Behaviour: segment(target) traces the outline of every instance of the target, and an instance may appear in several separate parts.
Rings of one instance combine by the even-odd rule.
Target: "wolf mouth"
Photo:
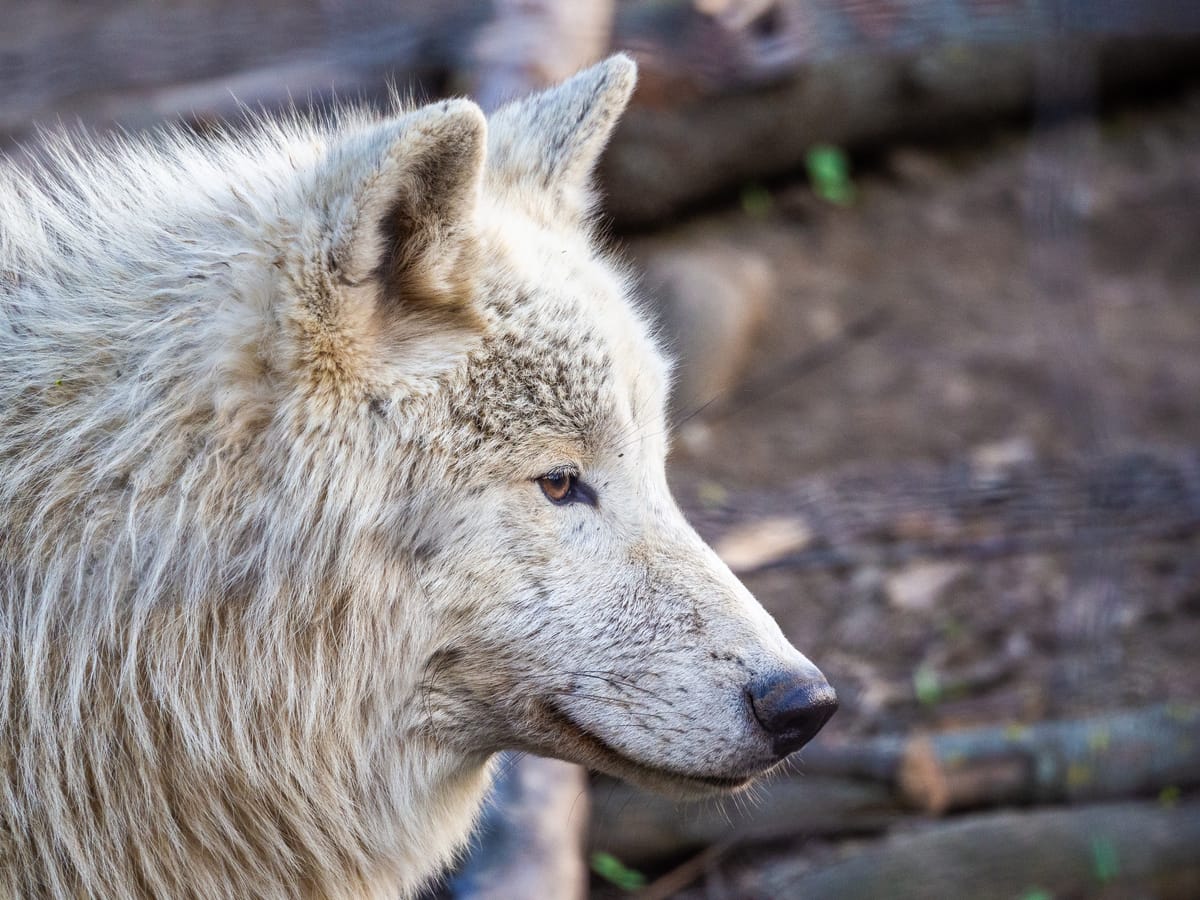
[[[619,777],[646,782],[666,782],[676,786],[703,790],[706,794],[714,791],[734,791],[749,784],[756,776],[710,776],[683,772],[638,761],[619,751],[598,735],[577,723],[565,712],[551,704],[541,704],[541,710],[546,721],[560,736],[566,739],[577,761],[591,768]]]

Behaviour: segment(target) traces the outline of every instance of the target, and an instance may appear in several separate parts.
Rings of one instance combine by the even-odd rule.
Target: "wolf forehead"
[[[613,271],[606,259],[593,259],[577,264],[586,271],[566,272],[544,283],[513,283],[510,276],[483,280],[479,290],[487,324],[480,344],[470,355],[453,406],[484,438],[514,443],[538,437],[571,440],[583,454],[595,454],[617,429],[650,424],[661,409],[668,378],[668,366],[631,299],[622,273]]]
[[[573,438],[587,443],[603,432],[616,416],[615,379],[611,356],[592,337],[566,334],[560,329],[547,333],[528,333],[506,328],[486,336],[479,350],[472,354],[467,366],[462,402],[456,405],[479,433],[488,438],[512,443],[534,432],[549,437]]]
[[[651,424],[662,408],[671,370],[637,302],[632,278],[625,263],[595,246],[586,226],[545,227],[524,217],[520,210],[504,209],[503,200],[482,216],[479,235],[484,263],[477,274],[474,298],[485,324],[480,345],[468,357],[464,381],[454,405],[484,437],[510,443],[536,436],[573,439],[584,453],[593,452],[619,428]]]

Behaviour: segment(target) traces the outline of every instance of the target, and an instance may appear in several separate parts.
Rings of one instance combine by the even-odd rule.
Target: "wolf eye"
[[[558,505],[580,502],[593,506],[597,505],[596,494],[590,487],[581,481],[578,474],[569,470],[556,470],[540,477],[536,480],[546,498]]]

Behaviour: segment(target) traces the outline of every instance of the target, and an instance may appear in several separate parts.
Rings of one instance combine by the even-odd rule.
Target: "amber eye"
[[[557,471],[540,477],[537,481],[547,499],[555,503],[563,503],[568,501],[571,497],[576,485],[577,477],[574,473],[565,471]]]
[[[595,490],[581,480],[577,473],[569,469],[559,469],[537,478],[536,481],[546,498],[557,505],[580,503],[594,507],[598,506],[598,498]]]

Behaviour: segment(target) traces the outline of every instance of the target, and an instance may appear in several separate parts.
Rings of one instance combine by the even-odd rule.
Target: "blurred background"
[[[1200,897],[1200,224],[1200,4],[1191,0],[436,0],[0,0],[0,151],[20,165],[40,126],[143,130],[176,119],[201,132],[260,108],[323,107],[344,99],[386,104],[388,82],[418,99],[469,93],[486,107],[557,81],[618,48],[640,62],[640,87],[602,166],[604,232],[643,273],[643,292],[679,362],[671,481],[690,518],[838,688],[843,710],[786,771],[743,798],[683,806],[551,762],[509,757],[471,858],[436,891],[454,897],[923,898]]]

